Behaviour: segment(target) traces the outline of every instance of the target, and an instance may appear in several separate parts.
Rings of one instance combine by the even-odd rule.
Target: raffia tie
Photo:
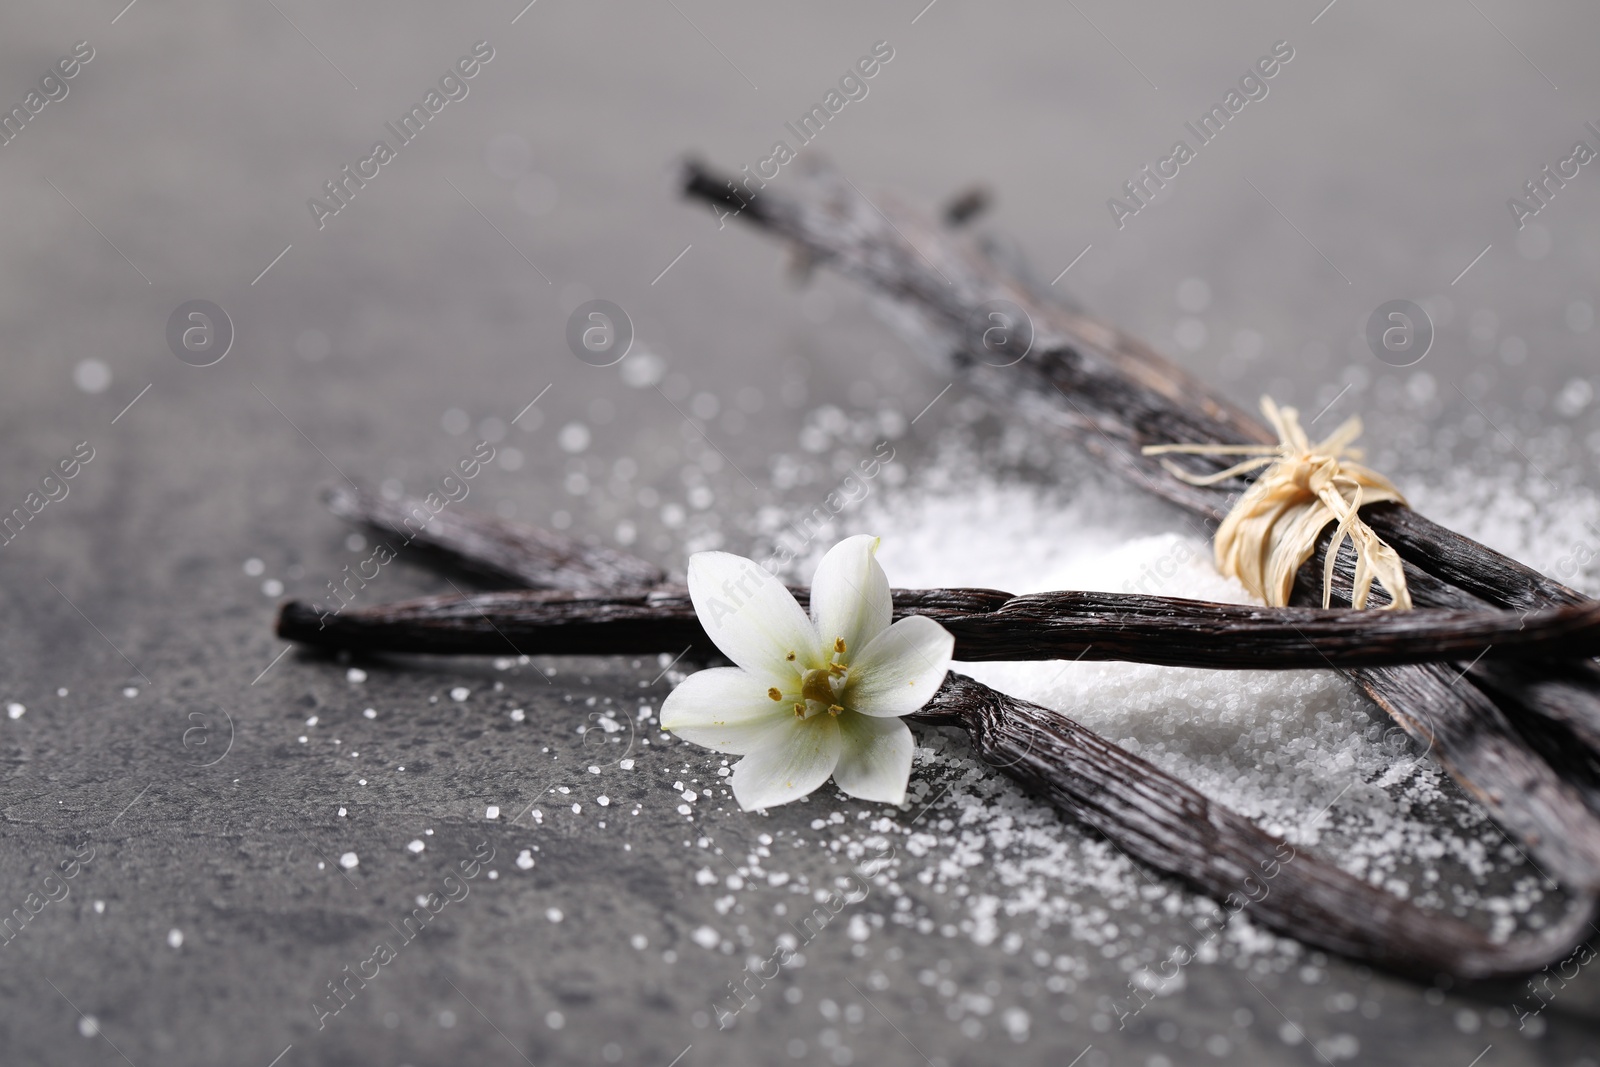
[[[1356,560],[1352,604],[1364,609],[1374,580],[1390,594],[1392,610],[1413,608],[1399,555],[1358,516],[1362,505],[1385,501],[1405,503],[1404,497],[1388,479],[1356,462],[1363,453],[1350,445],[1363,432],[1360,417],[1352,417],[1321,442],[1310,442],[1293,407],[1280,407],[1269,397],[1262,397],[1261,408],[1280,438],[1277,445],[1169,444],[1144,447],[1144,454],[1238,455],[1252,457],[1211,476],[1190,475],[1165,458],[1161,464],[1176,477],[1195,486],[1209,486],[1263,467],[1267,468],[1237,502],[1217,530],[1214,544],[1216,565],[1224,573],[1235,577],[1270,606],[1287,606],[1298,569],[1312,555],[1321,532],[1329,522],[1338,522],[1326,557],[1323,607],[1329,607],[1337,553],[1347,536],[1355,546]]]

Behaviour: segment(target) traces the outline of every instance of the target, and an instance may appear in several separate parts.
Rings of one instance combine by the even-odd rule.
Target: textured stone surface
[[[811,821],[862,809],[831,795],[757,819],[708,794],[682,816],[674,783],[711,784],[718,762],[633,725],[606,734],[597,716],[657,705],[669,684],[658,661],[342,662],[283,652],[269,625],[279,595],[313,596],[363,558],[314,493],[340,476],[427,492],[486,434],[521,454],[474,479],[465,506],[501,510],[607,539],[629,522],[638,551],[674,569],[714,513],[730,548],[744,548],[743,517],[774,498],[767,457],[793,446],[811,406],[894,407],[908,420],[944,389],[847,288],[827,278],[801,298],[784,290],[771,248],[676,202],[667,173],[681,151],[751,165],[879,39],[896,54],[821,139],[858,179],[933,199],[980,178],[1002,194],[998,216],[1051,276],[1093,242],[1069,278],[1089,305],[1176,351],[1173,291],[1189,276],[1210,281],[1209,345],[1185,358],[1249,399],[1264,387],[1316,410],[1346,362],[1384,371],[1345,340],[1383,299],[1449,294],[1455,312],[1428,364],[1384,387],[1433,402],[1428,419],[1471,417],[1451,383],[1486,374],[1477,403],[1517,407],[1517,436],[1559,420],[1522,399],[1593,371],[1591,343],[1564,325],[1570,301],[1592,301],[1596,221],[1581,182],[1540,213],[1552,252],[1513,229],[1503,201],[1581,135],[1596,15],[1576,5],[1394,12],[1341,3],[1321,16],[1254,2],[1183,13],[1087,6],[1082,15],[1017,6],[843,5],[754,13],[737,4],[340,5],[281,2],[276,5],[16,5],[0,38],[7,108],[80,39],[96,57],[4,148],[0,508],[10,510],[80,441],[95,457],[0,553],[0,699],[26,709],[0,721],[0,909],[55,894],[0,950],[0,1061],[73,1064],[838,1063],[1318,1063],[1350,1053],[1371,1064],[1594,1063],[1600,995],[1589,970],[1544,1010],[1537,1042],[1518,1032],[1511,989],[1442,994],[1333,961],[1298,961],[1256,988],[1233,966],[1198,966],[1122,1031],[1099,1014],[1126,990],[1116,959],[1101,959],[1056,992],[1033,954],[1095,959],[1065,928],[1000,917],[1020,949],[956,928],[972,911],[914,878],[949,857],[904,857],[902,890],[936,932],[886,923],[894,898],[874,890],[822,929],[759,1006],[719,1031],[711,1004],[800,917],[798,881],[821,890],[853,870]],[[1116,231],[1104,201],[1281,37],[1297,56],[1161,199]],[[469,89],[319,231],[306,205],[480,39],[496,50]],[[566,314],[591,295],[617,300],[685,388],[634,389],[565,350]],[[162,336],[171,310],[191,298],[222,304],[238,331],[231,353],[212,368],[184,366]],[[401,947],[335,1016],[312,1006],[382,941]],[[964,876],[972,898],[999,894],[1024,842],[995,846]],[[361,594],[387,599],[450,586],[401,558]],[[932,454],[959,387],[899,447],[908,467]],[[1180,920],[1144,917],[1122,950],[1165,956]],[[423,894],[457,895],[407,944],[400,928]],[[738,874],[767,833],[784,886]],[[1596,484],[1593,468],[1538,455],[1553,477]],[[1406,450],[1405,427],[1369,417],[1379,449]],[[714,501],[702,513],[680,471],[693,458]],[[444,882],[479,847],[495,854],[468,882]],[[718,463],[682,417],[693,409],[725,454]],[[70,882],[44,878],[93,848]],[[1491,241],[1494,248],[1453,288],[1449,280]],[[1069,851],[1106,851],[1065,829]],[[1063,887],[1091,906],[1096,886]],[[621,457],[638,472],[614,487]]]

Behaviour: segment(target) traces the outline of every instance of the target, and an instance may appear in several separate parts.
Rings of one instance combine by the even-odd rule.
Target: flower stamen
[[[806,671],[802,679],[802,697],[808,701],[815,701],[824,706],[834,703],[835,695],[828,670],[815,669]]]
[[[782,695],[779,689],[775,687],[770,687],[767,694],[772,701],[776,702],[782,700]]]

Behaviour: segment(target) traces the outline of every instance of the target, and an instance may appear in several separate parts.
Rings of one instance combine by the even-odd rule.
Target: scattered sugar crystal
[[[490,821],[498,819],[500,814],[500,808],[496,805],[488,805],[485,810],[485,819]]]
[[[8,718],[15,720],[21,718],[26,711],[25,706],[19,703],[14,702],[8,703],[6,709]]]
[[[362,683],[367,679],[367,674],[365,670],[353,667],[348,669],[346,673],[347,681],[357,684]]]
[[[451,689],[450,694],[451,699],[459,702],[467,700],[470,695],[470,690],[464,686],[459,686]]]
[[[184,942],[184,936],[181,930],[177,928],[173,928],[168,932],[166,940],[168,945],[174,949],[181,948]]]
[[[425,850],[425,843],[420,839],[414,839],[407,844],[406,848],[413,854],[419,854]]]
[[[347,870],[353,869],[359,865],[359,858],[355,852],[351,851],[342,854],[339,860],[340,866]]]

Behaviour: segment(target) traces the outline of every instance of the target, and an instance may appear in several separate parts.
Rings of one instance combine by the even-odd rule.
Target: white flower
[[[744,811],[770,807],[808,795],[832,776],[842,791],[865,800],[903,803],[915,746],[909,728],[898,719],[919,709],[930,700],[947,675],[955,638],[934,620],[916,615],[891,624],[892,602],[887,578],[874,557],[879,539],[857,535],[835,545],[819,564],[811,586],[809,619],[782,583],[750,560],[723,552],[698,552],[689,561],[688,586],[697,617],[717,647],[736,667],[707,669],[690,676],[669,695],[660,712],[663,727],[698,745],[746,757],[733,767],[733,792]]]

